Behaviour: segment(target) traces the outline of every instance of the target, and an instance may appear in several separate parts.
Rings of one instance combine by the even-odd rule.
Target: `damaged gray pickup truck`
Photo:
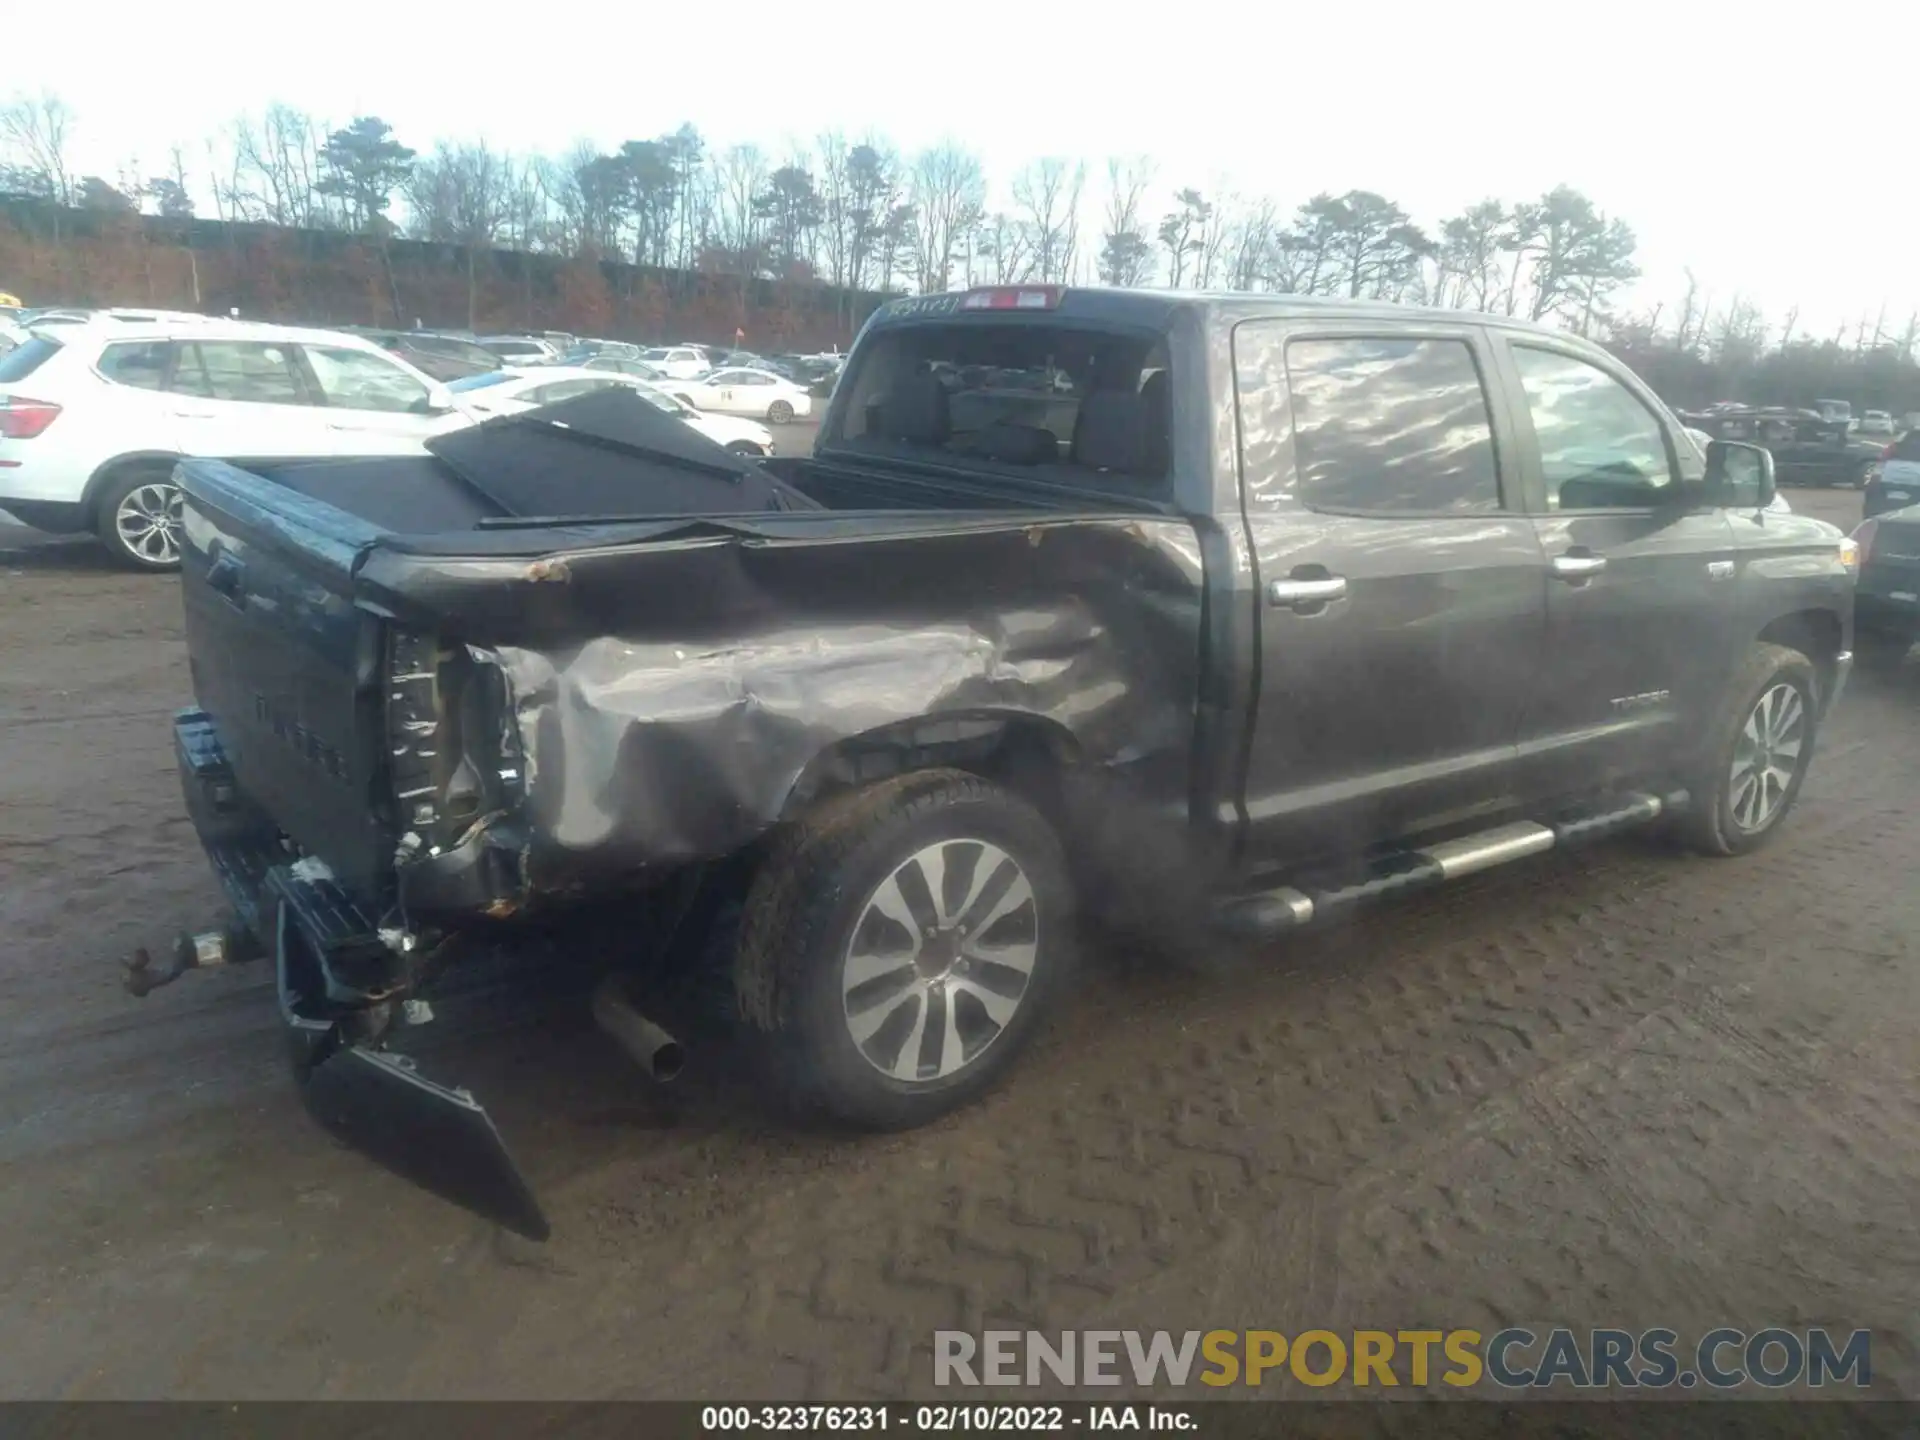
[[[1016,287],[892,301],[866,324],[808,459],[742,462],[620,396],[599,394],[441,438],[426,457],[183,467],[185,603],[196,706],[175,723],[186,802],[239,921],[189,943],[174,964],[270,955],[308,1094],[458,1150],[498,1180],[495,1213],[536,1235],[547,1225],[483,1109],[406,1058],[408,1028],[476,931],[497,937],[578,906],[720,891],[714,943],[604,961],[715,967],[735,1023],[780,1094],[864,1127],[912,1126],[976,1096],[1006,1070],[1060,988],[1078,916],[1249,936],[1327,921],[1359,903],[1655,820],[1720,856],[1762,844],[1790,811],[1851,660],[1852,545],[1822,521],[1770,511],[1772,462],[1763,449],[1716,441],[1703,458],[1651,392],[1602,350],[1562,334],[1480,315],[1285,298]],[[673,1044],[621,985],[595,993],[604,1024],[664,1069]]]

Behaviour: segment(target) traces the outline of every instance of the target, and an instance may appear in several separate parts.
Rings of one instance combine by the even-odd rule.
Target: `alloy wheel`
[[[951,838],[920,848],[876,887],[863,906],[848,945],[842,973],[843,1008],[849,1034],[867,1063],[895,1080],[916,1083],[944,1081],[976,1062],[1011,1024],[1029,988],[1040,941],[1039,918],[1034,886],[1017,861],[999,846],[980,840]]]
[[[1801,763],[1808,736],[1806,706],[1799,688],[1781,681],[1762,692],[1737,736],[1730,774],[1729,807],[1735,824],[1750,835],[1766,829],[1779,815]]]
[[[176,565],[180,558],[180,535],[182,519],[182,495],[178,487],[167,481],[151,481],[137,486],[128,492],[116,509],[114,519],[115,532],[127,552],[142,563],[158,567]]]

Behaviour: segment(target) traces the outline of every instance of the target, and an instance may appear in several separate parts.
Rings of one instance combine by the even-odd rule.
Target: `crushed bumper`
[[[329,1129],[392,1170],[519,1233],[545,1240],[551,1227],[488,1114],[469,1092],[428,1079],[411,1058],[390,1048],[385,1021],[407,978],[403,962],[380,938],[376,926],[321,868],[299,862],[249,806],[220,747],[217,730],[204,711],[183,711],[174,722],[176,753],[189,815],[239,922],[275,960],[279,1012],[287,1033],[294,1073],[310,1112]]]

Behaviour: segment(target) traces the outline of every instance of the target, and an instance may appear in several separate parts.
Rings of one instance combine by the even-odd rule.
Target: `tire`
[[[128,568],[151,572],[176,571],[180,562],[180,519],[181,493],[171,478],[171,467],[131,466],[108,482],[100,495],[96,532],[117,561]]]
[[[1059,842],[1041,814],[1007,790],[961,771],[931,770],[898,777],[828,801],[777,838],[747,897],[734,966],[735,996],[745,1030],[776,1092],[799,1110],[862,1128],[893,1131],[921,1125],[984,1094],[1005,1074],[1040,1023],[1069,966],[1073,940],[1072,897]],[[938,856],[946,922],[930,911],[929,856]],[[915,937],[890,914],[915,921],[923,933]],[[959,922],[972,918],[972,939]]]
[[[683,394],[679,394],[674,397],[687,407],[697,411],[699,408],[692,398]]]
[[[729,443],[725,448],[730,453],[742,457],[754,459],[764,458],[764,453],[761,447],[751,442],[742,440]]]
[[[777,425],[785,425],[791,423],[794,418],[794,412],[791,404],[784,400],[776,400],[771,405],[767,413],[767,418],[770,423]]]
[[[1689,789],[1693,801],[1682,818],[1680,833],[1692,849],[1714,856],[1732,856],[1755,851],[1774,835],[1795,803],[1812,758],[1818,727],[1818,679],[1812,663],[1804,654],[1777,644],[1756,644],[1728,688],[1719,711],[1709,728],[1708,757]],[[1763,742],[1758,754],[1779,761],[1759,773],[1772,776],[1758,797],[1736,777],[1736,766],[1752,779],[1756,737]],[[1789,756],[1785,746],[1797,746]]]

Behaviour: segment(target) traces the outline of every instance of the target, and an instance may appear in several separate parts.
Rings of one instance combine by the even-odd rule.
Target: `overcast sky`
[[[1271,194],[1289,207],[1319,190],[1375,189],[1429,226],[1477,199],[1532,197],[1564,181],[1632,225],[1641,242],[1639,300],[1677,302],[1689,264],[1721,304],[1738,290],[1756,297],[1774,325],[1797,304],[1801,327],[1828,333],[1885,309],[1892,331],[1920,304],[1920,191],[1911,183],[1920,5],[1847,1],[1766,9],[1678,0],[1580,5],[1474,0],[1452,3],[1036,5],[977,0],[901,6],[668,0],[448,6],[344,0],[292,8],[208,0],[186,6],[15,6],[5,25],[8,81],[53,90],[78,111],[77,168],[113,176],[131,157],[156,174],[176,140],[204,164],[203,140],[239,111],[279,100],[335,123],[376,113],[418,150],[439,139],[482,138],[502,148],[556,152],[583,138],[606,148],[692,122],[715,144],[755,141],[776,157],[827,127],[876,132],[909,150],[951,134],[983,156],[1001,204],[1008,175],[1039,154],[1088,157],[1151,155],[1162,187]]]

